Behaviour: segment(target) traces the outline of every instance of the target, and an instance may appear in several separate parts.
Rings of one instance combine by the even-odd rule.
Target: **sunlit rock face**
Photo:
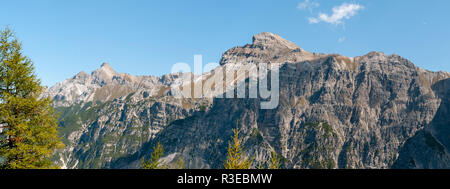
[[[179,86],[181,74],[168,74],[160,77],[148,76],[135,76],[117,72],[107,63],[90,74],[82,72],[48,89],[44,96],[54,99],[55,108],[60,114],[61,135],[67,147],[56,155],[55,160],[65,168],[138,168],[142,158],[147,158],[158,141],[164,146],[165,154],[164,161],[172,165],[181,157],[189,168],[222,168],[226,155],[226,150],[233,128],[240,127],[246,155],[255,157],[255,166],[268,160],[273,150],[283,157],[283,168],[450,168],[449,154],[450,148],[448,110],[449,101],[448,82],[450,74],[446,72],[432,72],[417,67],[409,61],[397,55],[386,55],[380,52],[373,52],[357,57],[349,57],[333,54],[322,54],[309,52],[275,34],[264,32],[254,36],[252,43],[226,51],[220,61],[221,67],[232,66],[240,68],[254,64],[266,63],[279,65],[280,103],[275,109],[265,110],[260,108],[261,98],[174,98],[170,87]],[[203,82],[211,73],[195,76],[195,82]],[[242,83],[248,80],[246,75],[236,77],[233,82]]]

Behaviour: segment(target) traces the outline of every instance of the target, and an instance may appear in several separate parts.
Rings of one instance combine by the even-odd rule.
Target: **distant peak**
[[[253,40],[252,44],[254,45],[261,46],[268,46],[283,47],[288,48],[293,50],[296,49],[300,49],[297,45],[281,37],[280,35],[268,32],[263,32],[253,36]]]
[[[106,72],[111,72],[115,73],[114,69],[113,69],[109,63],[105,62],[101,65],[100,70],[108,71]]]
[[[111,78],[118,73],[107,63],[105,61],[98,70],[93,71],[93,75],[95,75],[99,76],[103,78]]]
[[[253,36],[253,42],[258,41],[264,39],[282,39],[282,37],[277,34],[272,33],[268,32],[262,32],[260,33],[259,33]]]
[[[75,76],[88,76],[89,74],[84,71],[82,71],[80,72]]]
[[[89,73],[88,75],[85,71],[82,71],[80,72],[76,75],[72,78],[74,79],[83,79],[89,77]]]
[[[106,67],[107,68],[111,68],[110,64],[106,62],[104,62],[103,64],[102,62],[101,68]]]
[[[370,52],[364,56],[385,56],[384,52],[370,51],[372,52]]]

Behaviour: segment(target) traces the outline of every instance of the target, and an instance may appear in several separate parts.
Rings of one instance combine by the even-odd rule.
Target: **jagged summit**
[[[229,50],[224,53],[220,62],[221,65],[229,64],[250,63],[284,63],[288,62],[292,63],[307,60],[312,58],[313,54],[305,51],[295,44],[283,38],[279,35],[268,32],[263,32],[253,36],[252,44],[248,44],[244,46],[240,47],[236,47]]]
[[[111,67],[109,63],[105,62],[103,63],[102,63],[101,67]]]
[[[92,76],[96,77],[100,77],[104,79],[110,79],[114,76],[117,75],[117,71],[116,73],[113,68],[108,63],[104,62],[99,68],[95,70],[90,74],[86,73],[88,72],[82,71],[80,72],[73,77],[73,79],[78,80],[84,80]]]
[[[93,71],[91,75],[97,80],[103,82],[107,83],[111,82],[112,78],[119,74],[107,63],[103,63],[99,69]]]
[[[117,74],[117,72],[113,69],[109,63],[106,62],[102,63],[101,67],[95,71],[102,71],[109,74]]]
[[[300,49],[297,45],[281,37],[280,35],[271,33],[269,32],[263,32],[253,36],[252,44],[256,46],[266,47],[273,48],[287,48],[292,50],[299,49]]]
[[[84,71],[80,72],[74,76],[47,89],[45,93],[41,96],[46,97],[50,97],[55,100],[54,105],[60,107],[65,107],[79,103],[103,101],[102,102],[119,98],[124,97],[133,92],[137,94],[145,92],[148,95],[163,94],[164,90],[160,92],[160,88],[169,86],[180,76],[176,75],[168,74],[159,77],[153,76],[136,76],[126,73],[119,73],[114,70],[110,64],[105,62],[101,64],[101,66],[89,74]]]
[[[87,77],[90,75],[84,71],[82,71],[78,73],[75,77],[76,78],[83,77]]]

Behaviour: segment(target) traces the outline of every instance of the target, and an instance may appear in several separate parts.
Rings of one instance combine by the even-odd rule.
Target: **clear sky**
[[[262,32],[276,33],[300,46],[307,51],[325,53],[337,53],[347,56],[359,56],[374,50],[392,54],[398,54],[410,60],[420,67],[435,71],[441,70],[450,71],[450,1],[446,0],[285,0],[160,0],[16,0],[12,1],[1,1],[0,10],[0,27],[8,26],[14,30],[24,46],[24,53],[34,61],[38,76],[42,79],[44,85],[52,85],[74,75],[83,70],[89,72],[99,67],[102,62],[108,62],[116,71],[139,75],[159,75],[170,73],[172,65],[178,62],[192,63],[194,54],[202,54],[204,63],[219,61],[222,53],[230,48],[250,43],[253,35]]]

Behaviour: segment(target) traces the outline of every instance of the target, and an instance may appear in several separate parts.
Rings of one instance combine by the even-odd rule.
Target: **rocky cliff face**
[[[398,159],[393,166],[393,168],[418,168],[422,169],[437,168],[449,168],[450,162],[450,120],[449,116],[450,112],[450,103],[449,99],[450,93],[450,79],[445,79],[435,83],[432,87],[436,95],[442,99],[436,114],[431,122],[422,130],[418,132],[403,145],[400,150]]]
[[[254,36],[252,44],[233,48],[224,53],[219,65],[237,67],[261,63],[280,64],[280,102],[276,109],[264,110],[259,107],[261,98],[226,98],[182,99],[173,97],[169,87],[179,84],[180,74],[173,74],[160,77],[117,74],[107,63],[91,74],[82,73],[50,88],[45,95],[54,99],[57,111],[61,112],[61,133],[68,147],[58,154],[56,161],[66,168],[138,168],[141,158],[148,157],[157,141],[161,142],[165,149],[165,161],[171,163],[182,157],[188,168],[221,168],[226,155],[226,150],[233,128],[239,127],[245,142],[245,150],[248,155],[254,155],[257,163],[267,160],[273,150],[282,156],[284,168],[450,168],[450,140],[448,115],[449,95],[448,72],[430,72],[414,66],[411,62],[399,56],[373,52],[363,56],[350,58],[345,56],[310,53],[275,34],[263,33]],[[245,74],[234,81],[239,83],[248,82]],[[208,78],[207,73],[197,78]]]

